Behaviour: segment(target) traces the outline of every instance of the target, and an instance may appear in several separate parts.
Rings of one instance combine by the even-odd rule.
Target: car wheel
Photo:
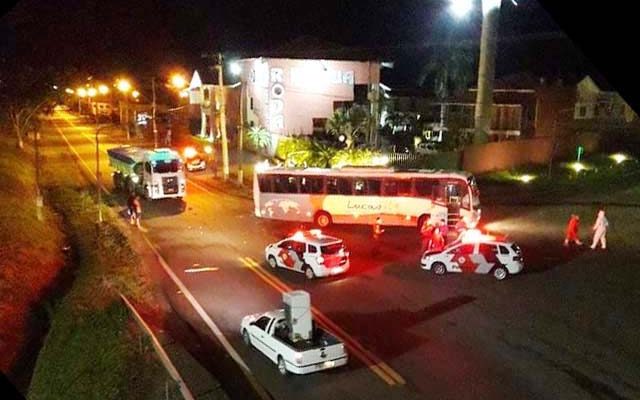
[[[271,268],[276,269],[278,265],[277,266],[277,262],[274,256],[269,256],[268,259],[268,263]]]
[[[244,329],[242,335],[243,341],[246,346],[250,347],[252,346],[250,337],[246,329]]]
[[[446,272],[446,265],[440,262],[436,262],[432,264],[431,269],[432,272],[437,275],[444,275]]]
[[[314,279],[315,277],[315,275],[312,268],[307,266],[308,267],[305,267],[304,273],[307,279],[310,280]]]
[[[498,266],[493,269],[493,275],[496,280],[501,281],[508,277],[508,272],[506,268],[502,266]]]
[[[315,214],[314,221],[315,225],[316,225],[321,228],[325,228],[331,225],[332,223],[332,218],[330,214],[328,212],[324,211],[320,211]]]
[[[283,376],[286,376],[288,372],[286,368],[285,362],[282,356],[278,356],[277,363],[279,373]]]

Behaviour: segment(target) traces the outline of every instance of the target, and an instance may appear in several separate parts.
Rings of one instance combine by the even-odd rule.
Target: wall
[[[378,84],[379,80],[379,63],[374,62],[261,58],[241,60],[242,72],[241,80],[246,86],[248,100],[247,121],[264,127],[273,133],[284,135],[311,135],[313,131],[313,118],[329,118],[333,113],[333,102],[338,101],[354,101],[354,85]],[[249,105],[253,98],[253,110]]]
[[[465,148],[462,158],[462,169],[476,174],[492,171],[508,169],[529,164],[543,164],[548,162],[553,147],[552,137],[539,137],[530,139],[498,142],[469,146]],[[561,137],[558,141],[558,147],[554,157],[561,158],[573,155],[577,144],[583,145],[587,154],[594,152],[598,147],[598,137],[594,135],[581,135],[577,137]]]

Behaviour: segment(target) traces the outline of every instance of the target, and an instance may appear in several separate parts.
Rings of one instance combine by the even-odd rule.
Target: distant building
[[[239,60],[241,71],[240,80],[244,90],[247,123],[251,126],[262,126],[272,133],[288,136],[293,135],[310,135],[317,130],[323,130],[326,121],[338,107],[348,107],[354,103],[371,105],[370,110],[375,120],[379,119],[376,105],[379,91],[380,73],[380,63],[376,61],[350,61],[315,59],[270,58],[259,57]]]
[[[576,91],[576,100],[574,110],[574,120],[589,121],[594,122],[601,126],[615,126],[620,124],[629,123],[636,119],[637,115],[618,93],[605,82],[600,79],[598,84],[592,76],[586,76],[577,84]]]

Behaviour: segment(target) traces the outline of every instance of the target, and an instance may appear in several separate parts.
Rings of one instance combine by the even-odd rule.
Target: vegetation
[[[370,118],[367,110],[364,106],[354,105],[348,109],[344,108],[340,108],[326,121],[325,130],[340,141],[345,143],[346,148],[350,149],[364,142],[369,125]]]
[[[6,136],[0,140],[0,180],[4,188],[0,191],[0,244],[0,310],[0,370],[13,380],[20,389],[26,389],[30,372],[28,367],[29,361],[23,358],[39,337],[39,332],[44,331],[47,324],[45,316],[40,314],[38,307],[47,290],[57,278],[66,265],[62,249],[64,238],[59,220],[47,206],[43,208],[43,221],[37,220],[36,207],[35,174],[32,165],[28,162],[33,154],[29,147],[22,152],[17,152]]]
[[[258,150],[264,151],[272,146],[272,137],[271,133],[264,128],[259,126],[253,126],[248,130],[247,135],[251,144]]]

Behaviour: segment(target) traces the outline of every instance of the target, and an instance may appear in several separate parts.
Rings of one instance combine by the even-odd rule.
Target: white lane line
[[[271,400],[271,396],[259,383],[247,365],[233,347],[216,324],[209,316],[201,305],[197,301],[193,295],[177,276],[168,264],[157,250],[155,246],[144,232],[140,233],[149,247],[156,256],[160,264],[167,274],[189,302],[200,317],[220,342],[227,352],[237,364],[256,392],[263,400]],[[67,139],[64,134],[54,122],[54,125],[69,147],[95,180],[97,180],[95,175],[91,171],[83,160]]]
[[[151,339],[154,347],[159,357],[165,368],[177,383],[185,400],[195,400],[195,398],[189,389],[184,380],[166,352],[157,337],[135,308],[123,294],[118,292],[119,295],[125,304],[133,314],[135,318]]]
[[[168,264],[155,248],[153,244],[146,234],[142,233],[142,236],[153,252],[156,256],[160,264],[185,297],[190,303],[196,312],[220,342],[227,352],[241,369],[257,393],[264,399],[271,399],[270,396],[257,380],[249,368],[229,342],[217,325],[209,316],[204,309],[198,302],[190,291],[175,274]]]
[[[217,267],[198,267],[194,268],[188,268],[183,271],[189,273],[204,272],[210,272],[217,271],[220,269]]]

